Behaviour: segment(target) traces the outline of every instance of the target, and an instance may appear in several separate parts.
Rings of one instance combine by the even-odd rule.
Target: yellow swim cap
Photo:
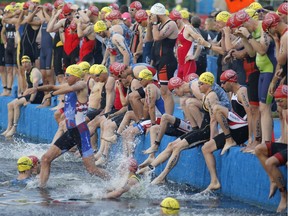
[[[109,13],[113,10],[109,7],[104,7],[100,10],[102,11],[100,12]]]
[[[230,13],[226,11],[223,11],[219,13],[216,17],[216,21],[221,21],[226,23],[227,21],[231,16],[231,14]]]
[[[83,61],[77,64],[83,69],[81,70],[85,73],[88,73],[90,68],[90,64],[86,61]]]
[[[68,66],[66,70],[66,74],[72,75],[79,78],[82,78],[84,74],[81,67],[80,66],[76,64],[71,64],[73,65]]]
[[[169,16],[169,12],[170,13],[168,9],[166,9],[165,12],[166,15]]]
[[[189,19],[189,12],[186,10],[181,10],[179,11],[183,19]]]
[[[141,70],[138,77],[145,80],[153,80],[153,76],[152,72],[148,69],[145,69]]]
[[[31,2],[36,3],[40,3],[40,0],[31,0]]]
[[[13,5],[8,5],[4,8],[4,12],[7,12],[15,10],[14,9]]]
[[[31,60],[29,56],[25,55],[23,57],[22,55],[21,62],[22,63],[27,62],[31,62]]]
[[[176,199],[169,197],[165,198],[161,203],[160,206],[163,213],[167,215],[171,215],[176,214],[178,213],[180,209],[180,205],[178,201]]]
[[[16,9],[22,10],[23,8],[24,3],[21,3],[17,2],[14,6],[15,10]]]
[[[255,2],[251,3],[248,7],[250,9],[252,9],[256,11],[263,8],[261,4],[257,2]]]
[[[206,84],[211,85],[214,83],[214,79],[215,79],[213,74],[210,72],[205,72],[201,74],[199,78],[199,81]]]
[[[97,21],[94,26],[94,31],[97,33],[99,33],[107,30],[107,26],[104,21],[100,20],[101,21]]]
[[[146,10],[146,13],[149,15],[147,16],[151,15],[151,11],[150,10]]]
[[[92,74],[97,75],[99,75],[103,73],[108,73],[107,67],[101,64],[98,64],[94,69],[94,73]]]
[[[17,162],[17,167],[19,172],[24,172],[22,171],[30,170],[32,168],[33,164],[32,158],[31,160],[29,157],[25,156],[22,157],[20,157]]]
[[[95,64],[91,66],[89,70],[89,74],[95,74],[95,69],[98,65],[99,64]]]
[[[258,13],[253,9],[248,8],[246,9],[245,10],[245,11],[249,16],[255,20],[258,20]]]

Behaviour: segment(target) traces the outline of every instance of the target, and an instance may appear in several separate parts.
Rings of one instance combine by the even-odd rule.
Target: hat
[[[248,7],[250,9],[252,9],[256,11],[263,8],[261,4],[257,2],[255,2],[251,3]]]
[[[92,15],[97,16],[99,15],[99,9],[94,5],[90,5],[92,6],[89,6],[88,10],[90,10]]]
[[[62,11],[64,15],[66,15],[70,14],[72,11],[72,7],[71,9],[72,5],[71,3],[67,3],[63,6]]]
[[[56,0],[54,3],[54,8],[57,9],[61,6],[61,7],[65,4],[64,0]]]
[[[142,23],[140,22],[144,21],[148,19],[148,15],[146,11],[141,9],[142,10],[138,10],[135,15],[135,19],[138,23]]]
[[[220,79],[220,81],[227,82],[233,82],[237,83],[238,79],[238,75],[237,74],[234,70],[230,69],[225,71],[221,74]]]
[[[229,18],[231,15],[230,13],[226,11],[223,11],[219,13],[216,17],[216,21],[221,21],[226,23]]]
[[[89,69],[89,74],[94,74],[95,72],[95,70],[98,64],[93,64]]]
[[[180,205],[178,201],[176,199],[169,197],[168,197],[164,199],[160,204],[161,209],[163,213],[169,215],[173,215],[178,213],[180,209]]]
[[[174,89],[179,87],[183,85],[183,83],[184,83],[182,79],[178,77],[171,77],[173,78],[169,79],[168,85],[168,89],[171,91]]]
[[[90,64],[86,61],[83,61],[77,64],[83,69],[81,70],[85,73],[88,73],[90,68]]]
[[[111,20],[121,19],[122,17],[121,16],[121,12],[118,10],[114,10],[110,12],[109,15],[109,20],[110,20],[113,21]]]
[[[189,12],[186,10],[181,10],[179,11],[183,19],[189,19]]]
[[[121,15],[122,19],[122,20],[126,21],[124,20],[132,21],[130,13],[126,12],[125,12]],[[137,12],[138,12],[138,11],[137,10]]]
[[[113,3],[109,4],[109,7],[113,9],[114,10],[119,10],[119,5],[116,3]]]
[[[159,15],[166,15],[166,10],[164,5],[160,3],[158,3],[154,4],[151,8],[151,10],[150,10],[152,14]]]
[[[107,66],[101,65],[103,64],[98,64],[94,69],[94,73],[93,74],[95,75],[99,75],[103,73],[108,73],[108,71],[106,67]]]
[[[282,85],[278,86],[278,87],[274,93],[274,97],[277,98],[287,98],[288,96],[288,85]]]
[[[31,60],[29,56],[25,55],[23,57],[22,55],[21,62],[22,63],[27,62],[31,62]]]
[[[102,14],[104,12],[105,13],[109,13],[113,10],[109,7],[103,7],[101,10]]]
[[[84,74],[81,67],[80,66],[76,64],[71,64],[73,65],[68,66],[66,70],[66,74],[72,75],[79,78],[82,78]]]
[[[189,82],[197,78],[199,78],[198,74],[194,73],[192,73],[188,74],[188,75],[184,77],[184,81],[187,82]]]
[[[45,3],[42,5],[46,8],[47,8],[48,11],[52,11],[53,9],[53,5],[50,3]]]
[[[36,166],[37,165],[39,161],[38,157],[37,157],[33,155],[29,155],[31,156],[27,156],[32,160],[33,166]]]
[[[281,4],[278,8],[278,13],[286,15],[288,15],[288,2],[285,2]]]
[[[272,27],[276,27],[281,20],[280,16],[278,15],[274,12],[270,12],[266,14],[262,22],[262,28],[264,32],[266,32]]]
[[[14,9],[13,5],[8,5],[4,8],[4,12],[7,12],[15,10]]]
[[[113,75],[118,76],[126,69],[126,65],[122,63],[115,62],[111,64],[109,68],[110,71]]]
[[[231,29],[236,27],[235,22],[235,14],[232,14],[227,21],[226,24],[227,27],[231,28]]]
[[[104,21],[100,20],[101,21],[97,21],[94,26],[94,31],[97,33],[99,33],[107,30],[107,26]]]
[[[176,10],[172,10],[170,13],[169,18],[174,21],[181,19],[182,19],[182,16],[180,12]]]
[[[252,9],[247,8],[246,10],[245,8],[245,12],[250,16],[250,18],[256,19],[254,20],[258,20],[258,12]]]
[[[250,17],[247,12],[243,11],[245,10],[242,10],[238,11],[235,15],[234,22],[235,28],[240,26],[246,22],[250,19]]]
[[[33,161],[28,157],[26,156],[22,156],[24,157],[20,157],[17,162],[17,167],[19,172],[25,172],[23,171],[29,170],[31,169],[33,165]]]
[[[215,79],[213,74],[210,72],[205,72],[201,74],[199,78],[199,81],[206,84],[211,85],[214,83],[214,79]]]
[[[134,158],[130,158],[128,159],[129,167],[129,171],[135,173],[136,172],[138,168],[138,164],[136,160]]]
[[[140,72],[138,77],[145,80],[153,80],[153,76],[152,72],[148,69],[144,69],[141,71]]]
[[[31,2],[36,3],[40,3],[40,0],[31,0]]]
[[[131,8],[135,8],[137,11],[141,9],[142,9],[142,4],[138,1],[133,1],[130,5],[129,7]]]

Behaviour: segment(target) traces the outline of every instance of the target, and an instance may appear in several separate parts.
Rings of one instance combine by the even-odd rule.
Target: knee
[[[276,161],[271,158],[269,158],[265,161],[265,165],[268,171],[272,171],[271,170],[276,168],[277,166],[278,165],[274,162]]]
[[[41,165],[46,165],[51,164],[51,160],[48,156],[47,154],[44,154],[41,159]]]
[[[211,142],[209,141],[207,142],[205,142],[201,149],[203,154],[209,154],[213,152],[211,149]]]
[[[165,114],[162,115],[161,122],[167,122],[169,118],[170,115],[169,115],[165,113]]]
[[[265,153],[265,148],[267,148],[262,145],[264,144],[259,144],[261,145],[257,145],[255,149],[255,155],[258,157],[262,155],[265,155],[264,151]]]

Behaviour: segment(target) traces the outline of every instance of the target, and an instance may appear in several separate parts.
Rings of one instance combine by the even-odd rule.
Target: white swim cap
[[[151,8],[151,10],[150,10],[152,14],[159,15],[164,15],[166,14],[166,10],[164,5],[160,3],[158,3],[154,4]]]

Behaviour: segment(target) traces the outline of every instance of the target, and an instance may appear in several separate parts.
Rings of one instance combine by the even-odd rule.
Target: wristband
[[[152,22],[152,25],[158,25],[158,23],[156,22]]]
[[[254,37],[250,34],[247,38],[247,40],[249,40],[253,38]]]
[[[211,42],[207,48],[210,49],[212,48],[212,45]]]
[[[53,96],[54,91],[50,91],[50,93],[49,93],[51,97],[55,96],[54,94]]]
[[[28,12],[33,12],[33,10],[28,10]]]

